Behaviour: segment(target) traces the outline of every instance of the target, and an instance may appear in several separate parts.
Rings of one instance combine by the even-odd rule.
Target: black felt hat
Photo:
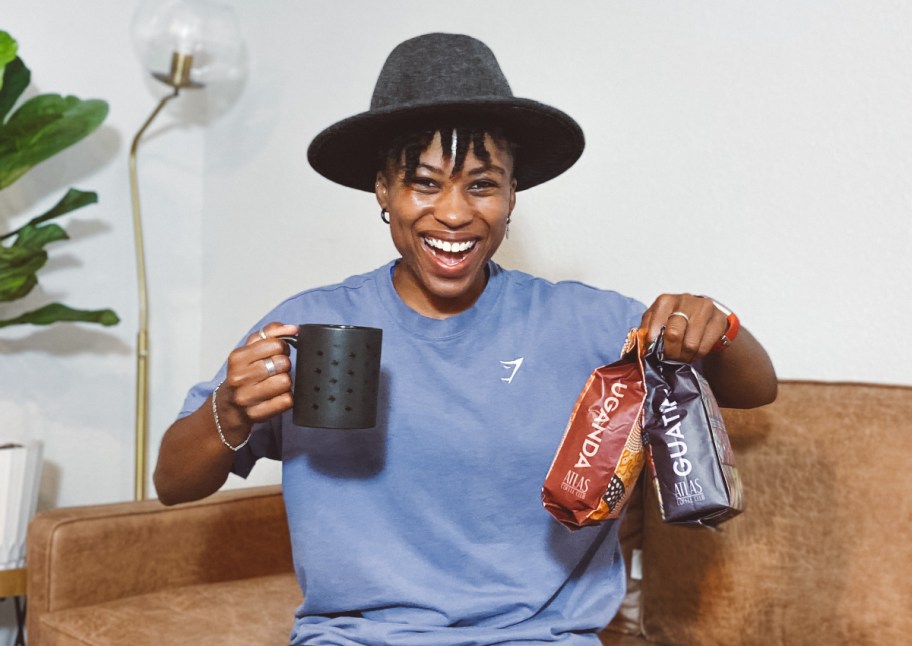
[[[341,121],[325,129],[314,138],[308,149],[308,159],[314,169],[330,180],[349,187],[373,192],[378,168],[378,152],[397,133],[436,125],[479,125],[500,127],[507,138],[517,146],[514,172],[518,190],[528,189],[555,177],[573,165],[582,153],[585,144],[582,129],[570,116],[557,109],[533,100],[515,97],[492,51],[481,41],[465,35],[433,33],[412,38],[398,45],[389,55],[378,77],[369,110]]]

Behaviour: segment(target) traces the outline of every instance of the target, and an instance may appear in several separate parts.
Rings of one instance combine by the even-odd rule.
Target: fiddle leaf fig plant
[[[18,56],[18,44],[6,31],[0,31],[0,190],[9,186],[35,166],[81,140],[100,126],[108,114],[108,103],[95,99],[86,100],[55,94],[42,94],[26,100],[13,112],[14,105],[30,83],[30,71]],[[63,228],[50,221],[72,211],[97,202],[97,193],[70,189],[54,207],[15,230],[0,236],[0,303],[17,300],[27,296],[38,283],[37,273],[47,262],[48,256],[45,245],[69,238]],[[80,310],[58,303],[52,303],[11,318],[0,318],[0,327],[21,324],[46,325],[57,322],[74,321],[114,325],[120,320],[112,310]],[[5,241],[15,238],[8,247]]]

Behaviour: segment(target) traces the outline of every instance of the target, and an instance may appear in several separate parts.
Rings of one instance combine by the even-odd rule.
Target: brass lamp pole
[[[136,417],[135,440],[135,482],[134,491],[135,499],[142,500],[146,495],[148,440],[148,360],[149,356],[148,335],[148,299],[145,260],[137,170],[137,153],[140,141],[146,130],[168,102],[177,97],[182,88],[198,88],[203,86],[189,79],[193,61],[192,55],[173,52],[171,59],[171,69],[169,74],[153,73],[154,77],[173,88],[173,93],[164,96],[136,134],[131,145],[129,163],[135,250],[137,262],[139,309],[136,357]]]
[[[139,328],[137,336],[136,365],[135,499],[146,498],[148,439],[148,364],[150,356],[148,324],[148,297],[137,170],[137,153],[143,135],[167,103],[176,97],[183,88],[201,88],[205,84],[237,78],[243,68],[243,43],[238,21],[232,7],[217,0],[140,0],[131,24],[131,33],[138,56],[144,67],[158,80],[171,87],[173,91],[162,99],[134,137],[130,151],[130,177],[139,299]],[[162,72],[170,57],[170,72]]]

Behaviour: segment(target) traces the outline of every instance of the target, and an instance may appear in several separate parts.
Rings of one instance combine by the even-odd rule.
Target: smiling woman
[[[584,144],[581,128],[565,113],[532,100],[514,97],[491,50],[466,35],[426,34],[399,44],[384,63],[368,110],[332,125],[316,136],[307,152],[312,167],[335,183],[375,193],[399,256],[383,266],[335,285],[302,292],[280,304],[254,324],[212,380],[191,388],[179,418],[164,435],[155,476],[159,497],[168,504],[204,497],[222,486],[230,471],[245,477],[260,457],[283,460],[283,491],[296,565],[306,597],[296,616],[290,643],[441,644],[544,643],[599,644],[597,631],[611,620],[624,594],[624,573],[615,521],[572,534],[557,525],[541,506],[541,484],[579,390],[594,367],[614,361],[630,328],[641,326],[654,336],[666,325],[666,357],[702,361],[719,399],[730,405],[761,405],[775,394],[775,376],[764,351],[742,327],[739,336],[709,299],[687,295],[663,295],[651,308],[621,295],[573,282],[555,283],[501,267],[492,259],[504,238],[519,192],[558,176],[580,157]],[[341,433],[293,424],[290,369],[296,359],[281,339],[306,322],[382,328],[383,342],[377,427]],[[725,332],[733,341],[723,354],[709,353]]]
[[[385,168],[377,173],[376,196],[382,208],[389,211],[392,240],[403,259],[394,268],[393,284],[404,303],[417,312],[432,318],[444,318],[468,309],[483,292],[488,278],[487,265],[502,242],[515,203],[516,181],[513,176],[513,160],[507,143],[501,135],[496,139],[481,129],[441,129],[411,137],[412,142],[391,149]]]

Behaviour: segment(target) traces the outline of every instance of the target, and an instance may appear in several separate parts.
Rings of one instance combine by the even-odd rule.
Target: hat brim
[[[373,192],[378,168],[378,152],[391,135],[413,128],[434,124],[459,124],[467,122],[499,127],[516,148],[514,170],[518,190],[525,190],[556,177],[572,166],[582,154],[585,144],[582,129],[570,116],[555,108],[529,99],[497,97],[481,98],[464,101],[437,101],[425,104],[399,105],[393,108],[368,111],[345,119],[325,129],[314,138],[308,149],[308,160],[314,169],[329,180],[351,188]]]

